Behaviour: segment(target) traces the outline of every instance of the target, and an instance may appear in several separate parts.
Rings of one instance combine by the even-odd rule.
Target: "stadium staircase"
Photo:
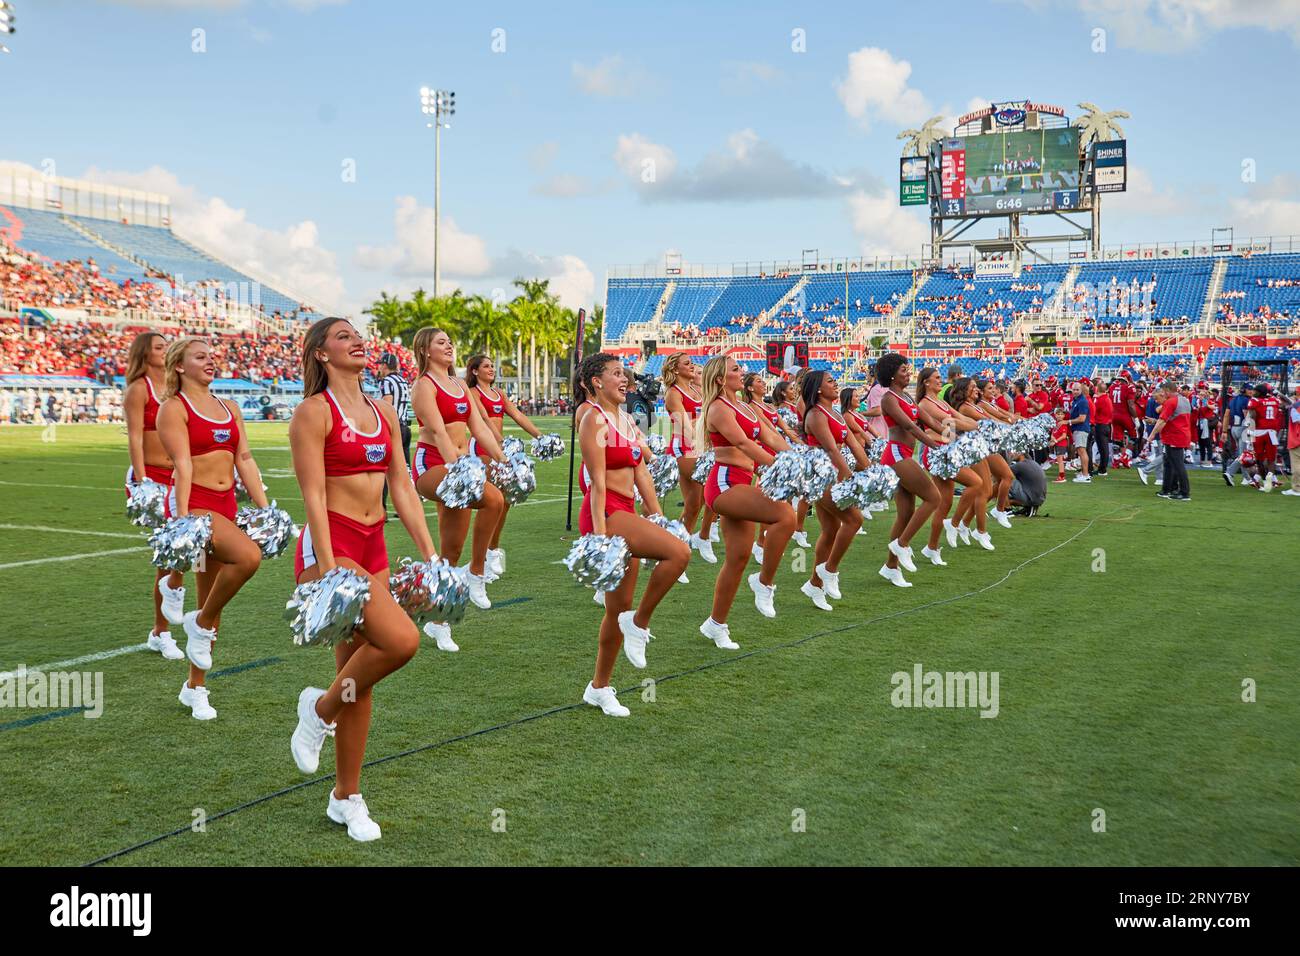
[[[791,302],[800,295],[808,283],[808,275],[804,274],[792,285],[788,291],[769,308],[761,312],[755,325],[760,327],[768,321],[772,316],[777,315]]]
[[[129,250],[98,235],[84,226],[73,218],[63,215],[59,220],[65,225],[91,242],[137,265],[143,270],[149,270],[149,264]]]
[[[929,272],[918,270],[908,291],[899,302],[898,306],[894,311],[894,316],[900,318],[909,313],[916,298],[930,277]]]
[[[1228,263],[1226,258],[1219,258],[1214,264],[1202,311],[1202,323],[1213,324],[1217,316],[1218,300],[1223,288]]]
[[[1051,314],[1058,315],[1067,312],[1066,304],[1069,300],[1080,272],[1080,266],[1075,264],[1068,269],[1050,304],[1044,308],[1044,314]]]
[[[677,285],[676,280],[671,280],[666,283],[663,291],[653,313],[653,322],[657,324],[663,321],[666,311],[676,289]]]

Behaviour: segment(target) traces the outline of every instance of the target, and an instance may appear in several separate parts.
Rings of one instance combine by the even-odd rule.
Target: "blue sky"
[[[600,302],[608,265],[655,262],[674,249],[690,263],[797,257],[807,247],[828,255],[917,253],[927,230],[920,210],[897,208],[898,131],[934,115],[957,116],[976,102],[1028,98],[1077,110],[1080,100],[1129,111],[1130,193],[1106,199],[1105,242],[1204,239],[1213,226],[1236,226],[1239,236],[1300,233],[1297,133],[1282,93],[1294,89],[1300,5],[1288,0],[1011,0],[924,4],[870,3],[444,4],[353,0],[16,0],[20,27],[0,65],[6,97],[0,159],[167,193],[174,198],[176,228],[240,264],[271,274],[290,289],[354,312],[380,292],[430,287],[434,144],[417,106],[423,84],[456,90],[459,113],[443,140],[443,282],[477,292],[507,289],[515,274],[546,275],[572,305]],[[647,159],[655,161],[655,182],[640,181]],[[1254,182],[1242,182],[1244,160],[1253,160]],[[341,174],[354,161],[354,183]]]

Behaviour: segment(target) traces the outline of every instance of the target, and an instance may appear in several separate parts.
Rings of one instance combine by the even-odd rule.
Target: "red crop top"
[[[869,423],[868,419],[864,416],[855,411],[850,411],[849,413],[860,429],[867,432]]]
[[[197,411],[187,397],[182,393],[177,394],[188,409],[188,420],[187,425],[190,453],[191,458],[196,458],[213,452],[224,451],[234,456],[239,443],[239,431],[234,414],[225,401],[218,399],[229,415],[225,421],[217,421],[207,418]]]
[[[761,432],[759,421],[756,415],[752,417],[724,397],[719,399],[731,409],[737,424],[752,440],[757,441]],[[733,447],[731,442],[721,432],[709,431],[708,436],[711,444],[714,448]]]
[[[160,406],[154,387],[150,378],[147,375],[143,376],[148,392],[143,414],[143,432],[157,431],[156,421]]]
[[[331,416],[331,427],[324,444],[323,454],[326,477],[340,477],[363,473],[386,471],[392,455],[391,433],[387,422],[373,401],[366,399],[376,417],[377,427],[373,432],[363,432],[344,416],[331,390],[327,388],[325,393]]]
[[[431,381],[435,388],[436,403],[444,424],[450,424],[454,422],[467,422],[470,414],[470,399],[468,395],[468,386],[461,382],[462,393],[458,396],[447,392],[430,373],[426,372],[425,376]],[[423,428],[424,424],[417,416],[417,426]]]
[[[848,431],[847,424],[820,404],[813,407],[815,411],[820,411],[827,420],[835,443],[838,447],[845,442]],[[805,438],[808,445],[812,447],[821,447],[818,440],[811,430],[807,430]]]
[[[778,411],[770,406],[763,403],[757,403],[756,406],[759,412],[766,417],[773,429],[780,433],[779,423],[780,417]]]
[[[917,415],[917,407],[905,396],[894,391],[894,395],[901,409],[909,421],[915,422]],[[897,423],[882,411],[882,416],[886,427],[891,428],[896,427]]]
[[[683,410],[689,418],[694,419],[698,416],[702,406],[702,401],[694,398],[677,384],[672,387],[681,395],[683,406]]]
[[[588,402],[604,417],[607,430],[604,446],[605,470],[610,471],[626,468],[635,468],[642,460],[642,452],[638,438],[630,438],[622,433],[604,410],[594,402]]]
[[[487,418],[492,418],[503,419],[505,410],[504,398],[498,390],[495,397],[490,397],[481,385],[476,385],[485,413]]]

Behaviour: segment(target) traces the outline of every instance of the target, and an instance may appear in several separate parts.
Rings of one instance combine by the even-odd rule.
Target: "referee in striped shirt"
[[[410,451],[411,431],[409,422],[411,409],[410,394],[410,387],[399,371],[399,363],[396,355],[389,353],[381,356],[381,363],[386,369],[384,376],[380,382],[380,398],[388,403],[394,408],[401,432],[401,445],[408,470],[410,465]],[[387,510],[388,486],[386,481],[382,494],[383,508]]]

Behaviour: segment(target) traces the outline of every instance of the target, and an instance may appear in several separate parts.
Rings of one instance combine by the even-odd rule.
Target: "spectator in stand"
[[[1166,447],[1164,455],[1162,489],[1157,496],[1171,500],[1190,501],[1190,485],[1184,456],[1191,444],[1192,434],[1190,401],[1175,386],[1165,384],[1159,387],[1156,394],[1160,404],[1160,413],[1148,441],[1161,440]]]
[[[1074,479],[1074,483],[1091,483],[1091,478],[1088,468],[1088,447],[1091,436],[1091,414],[1090,405],[1083,385],[1079,382],[1072,382],[1070,388],[1072,397],[1069,414],[1069,421],[1073,448],[1077,450],[1079,459],[1078,471]]]
[[[1100,376],[1092,380],[1096,396],[1093,401],[1094,410],[1093,427],[1096,452],[1094,475],[1104,477],[1108,475],[1111,458],[1111,438],[1113,418],[1113,403]]]

